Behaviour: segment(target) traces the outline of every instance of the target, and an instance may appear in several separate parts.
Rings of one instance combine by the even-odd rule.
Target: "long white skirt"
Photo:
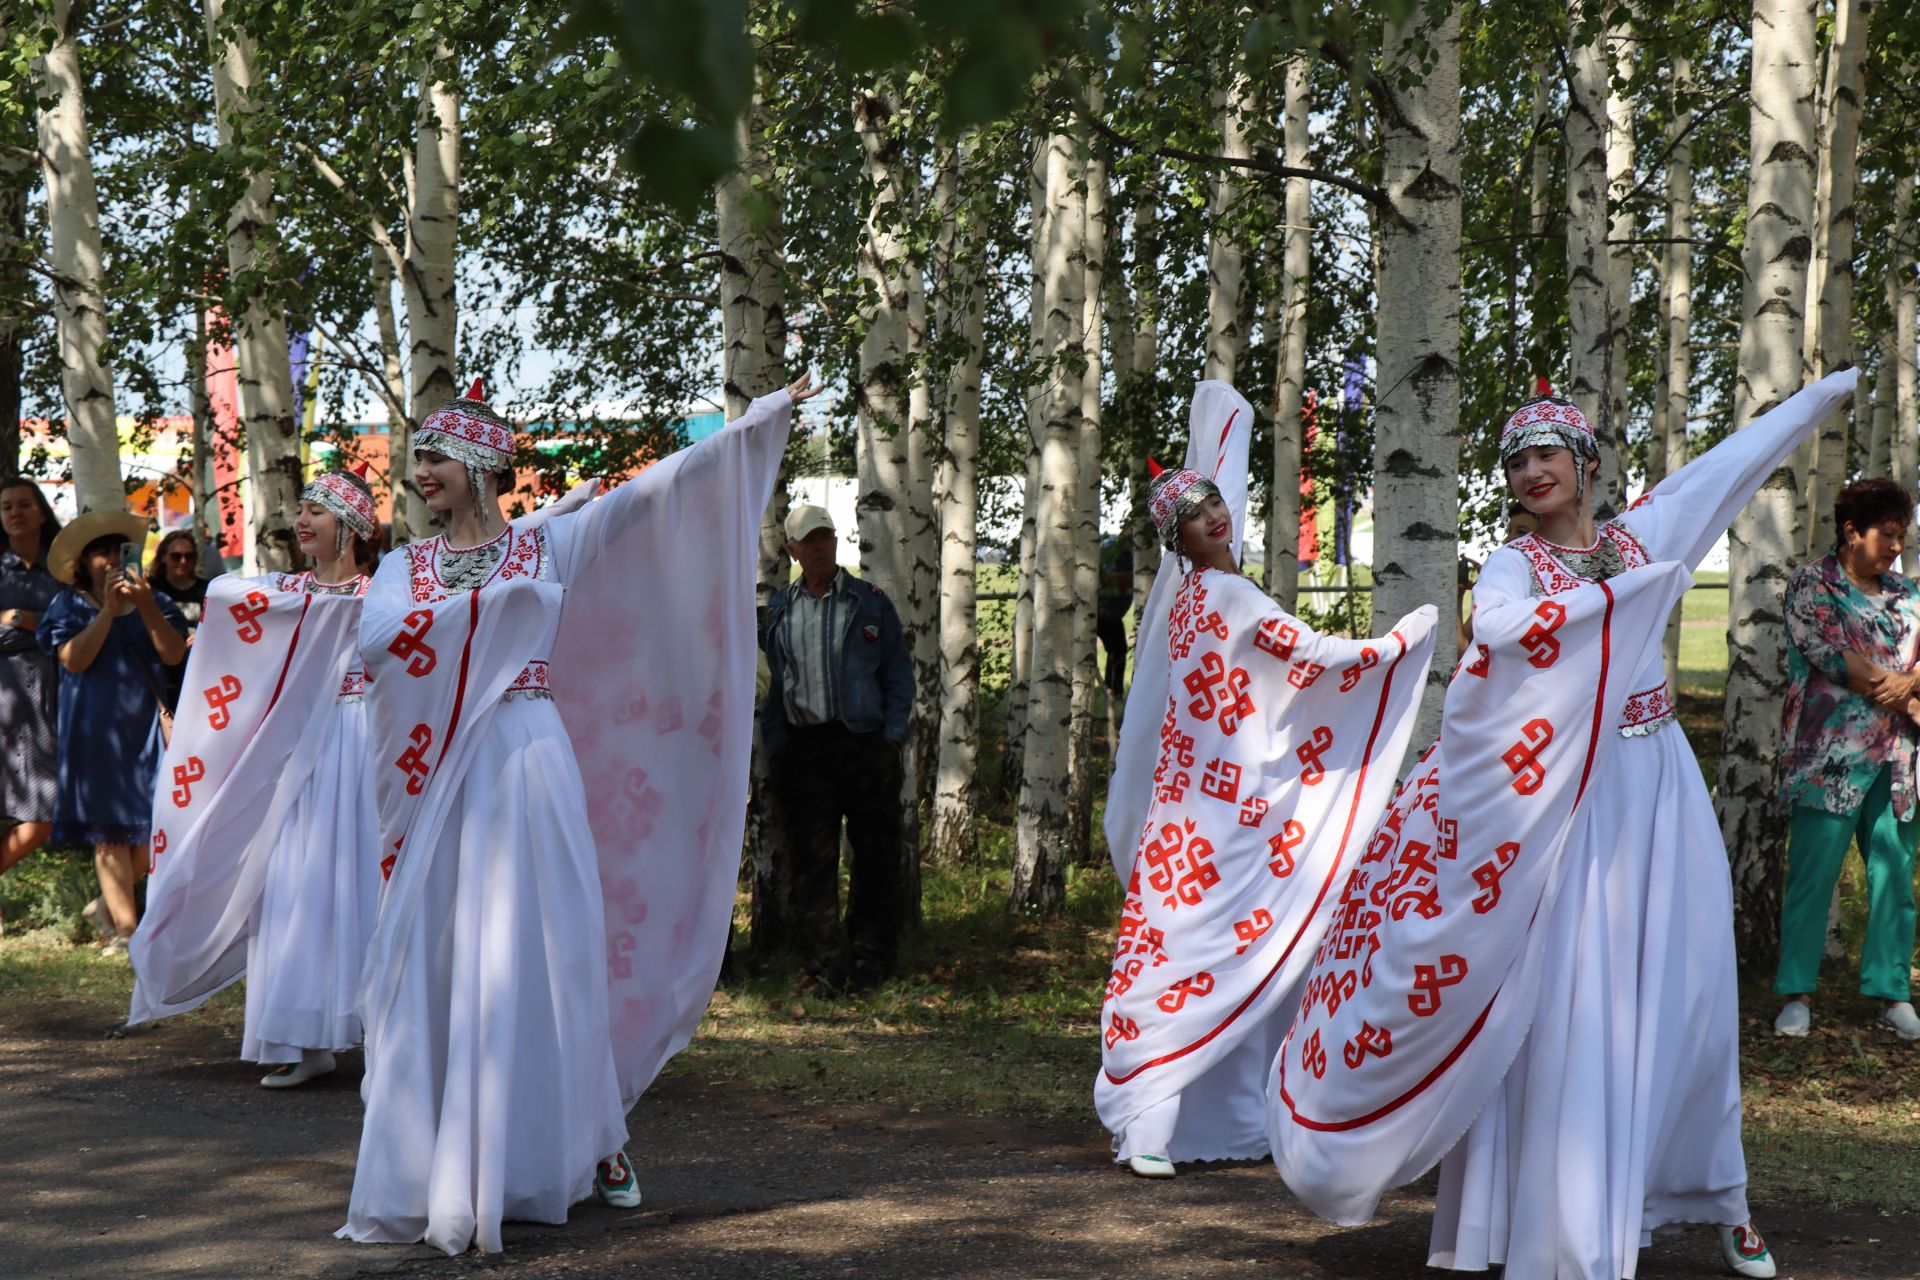
[[[1639,1251],[1657,1230],[1683,1223],[1742,1224],[1748,1217],[1740,1118],[1737,997],[1729,869],[1711,803],[1685,735],[1673,725],[1620,743],[1585,805],[1568,852],[1583,859],[1561,890],[1548,923],[1539,1009],[1513,1066],[1470,1131],[1442,1161],[1429,1265],[1466,1271],[1505,1263],[1509,1275],[1536,1280],[1632,1280]]]
[[[302,1049],[343,1050],[360,1043],[361,1028],[355,1005],[358,983],[377,915],[381,887],[376,812],[368,773],[365,707],[360,702],[339,702],[324,716],[314,769],[275,836],[249,938],[242,1059],[271,1064],[299,1062]]]
[[[452,1255],[470,1247],[499,1251],[502,1219],[563,1223],[570,1205],[590,1195],[596,1162],[622,1147],[627,1134],[610,1041],[602,894],[581,779],[564,726],[550,700],[519,700],[496,707],[434,849],[419,908],[406,938],[397,998],[384,1025],[369,1026],[364,1125],[347,1223],[338,1234],[361,1242],[427,1242]]]

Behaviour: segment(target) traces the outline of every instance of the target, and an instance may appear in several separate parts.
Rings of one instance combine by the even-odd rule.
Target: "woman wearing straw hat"
[[[161,749],[160,692],[164,664],[181,662],[185,651],[183,618],[170,602],[158,598],[138,569],[138,555],[149,531],[145,518],[123,511],[90,511],[62,528],[47,554],[49,571],[68,588],[55,597],[37,625],[37,642],[61,664],[58,700],[58,787],[52,841],[93,845],[106,921],[106,954],[123,956],[137,921],[134,892],[148,841],[153,783]]]

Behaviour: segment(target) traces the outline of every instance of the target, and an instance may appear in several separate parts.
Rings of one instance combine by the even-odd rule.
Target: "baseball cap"
[[[784,530],[787,541],[796,542],[804,540],[810,533],[823,528],[831,531],[835,529],[833,519],[825,508],[810,504],[802,504],[792,508],[785,519]]]

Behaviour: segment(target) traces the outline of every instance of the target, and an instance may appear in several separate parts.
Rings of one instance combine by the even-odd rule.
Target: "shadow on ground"
[[[442,1276],[483,1272],[508,1277],[963,1277],[1259,1276],[1327,1280],[1385,1280],[1438,1275],[1423,1267],[1430,1186],[1394,1194],[1370,1227],[1339,1231],[1305,1213],[1264,1163],[1191,1168],[1168,1184],[1133,1180],[1111,1165],[1098,1132],[852,1106],[827,1106],[669,1075],[633,1112],[631,1147],[648,1201],[638,1213],[578,1205],[566,1227],[512,1227],[506,1255],[449,1259],[423,1248],[348,1245],[330,1237],[344,1217],[360,1120],[356,1060],[316,1086],[279,1094],[261,1089],[229,1033],[191,1016],[117,1038],[100,1020],[55,1004],[0,1011],[0,1240],[0,1276],[21,1278]],[[1920,1231],[1870,1210],[1798,1213],[1763,1205],[1756,1210],[1791,1278],[1911,1277]],[[1723,1275],[1710,1232],[1698,1229],[1662,1239],[1640,1257],[1646,1279]]]

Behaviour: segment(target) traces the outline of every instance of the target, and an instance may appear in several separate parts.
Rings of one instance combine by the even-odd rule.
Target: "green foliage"
[[[0,915],[9,930],[51,929],[66,937],[79,938],[89,933],[79,913],[99,891],[91,853],[74,850],[44,850],[27,857],[0,877]]]

